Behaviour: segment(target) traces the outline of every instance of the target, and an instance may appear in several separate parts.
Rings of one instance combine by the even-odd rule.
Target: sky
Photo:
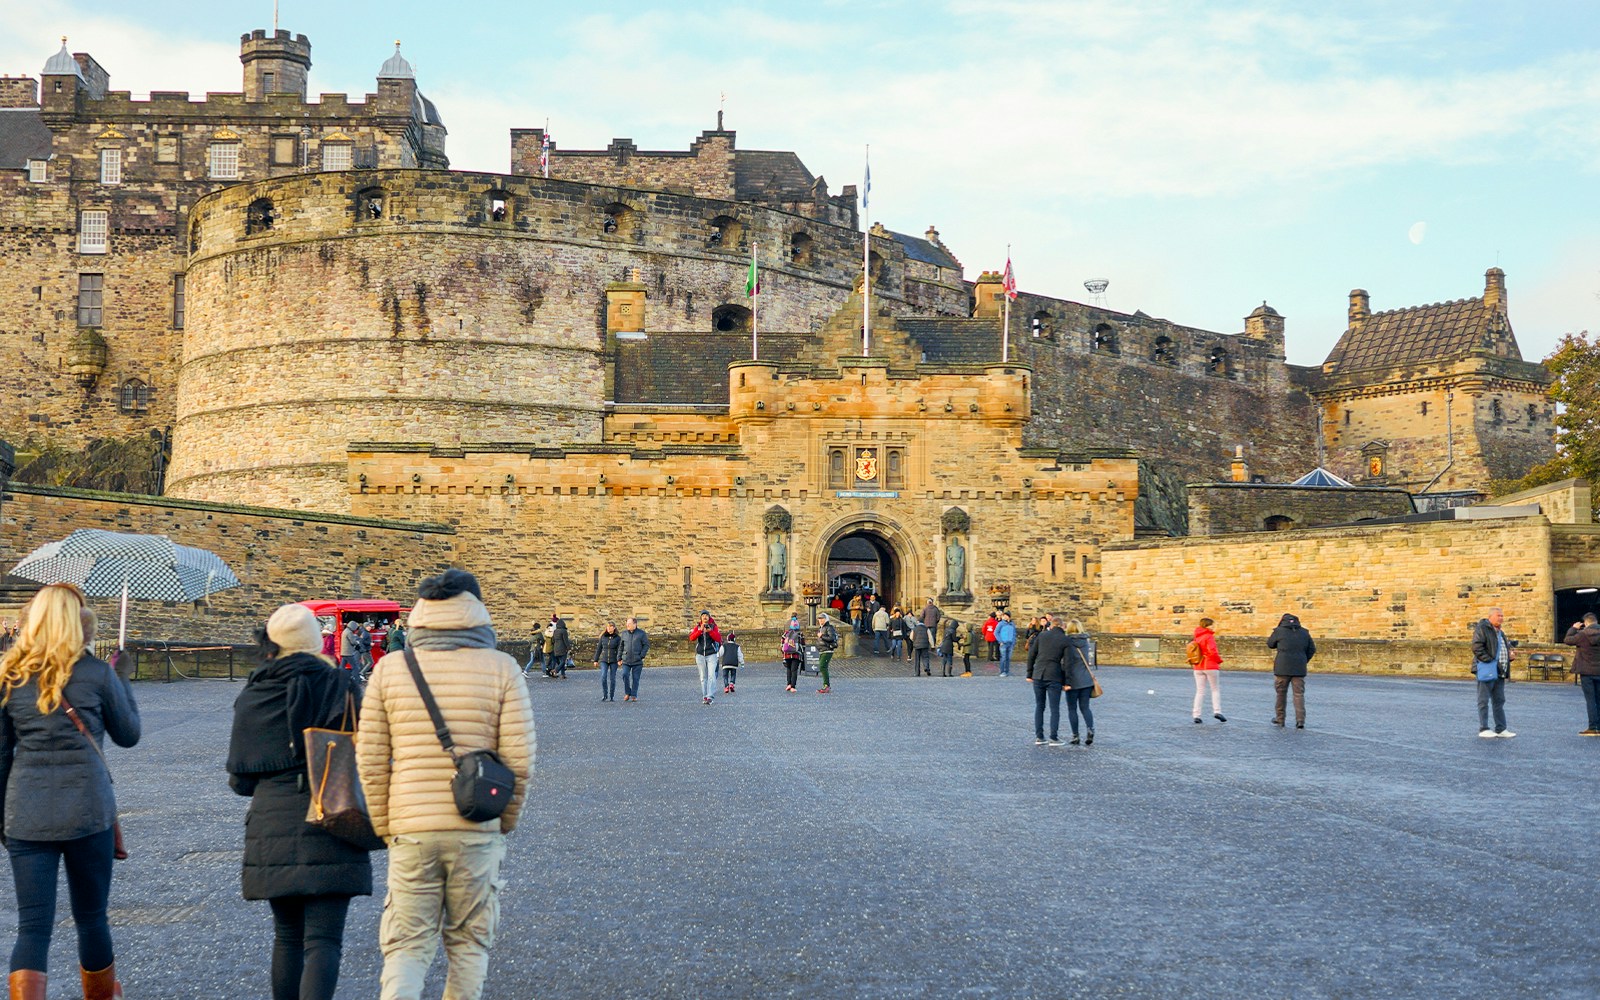
[[[685,150],[723,107],[741,149],[793,150],[836,191],[859,180],[871,146],[872,220],[917,236],[933,225],[972,277],[1011,258],[1023,290],[1088,302],[1085,280],[1106,279],[1105,305],[1221,332],[1240,332],[1245,314],[1265,300],[1285,316],[1290,362],[1318,365],[1344,329],[1349,290],[1367,288],[1374,311],[1480,295],[1488,267],[1506,271],[1512,322],[1525,358],[1546,357],[1564,332],[1600,331],[1600,4],[1589,0],[1426,0],[1282,0],[937,0],[762,3],[567,2],[381,3],[279,0],[278,25],[312,40],[311,93],[368,93],[396,38],[448,127],[452,167],[503,173],[509,166],[509,128],[548,125],[559,150],[603,148],[613,137],[631,137],[642,149]],[[70,50],[93,54],[119,90],[239,91],[238,35],[273,24],[272,2],[0,0],[0,73],[36,75],[67,34]]]

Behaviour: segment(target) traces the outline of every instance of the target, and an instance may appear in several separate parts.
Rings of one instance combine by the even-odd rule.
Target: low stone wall
[[[1312,673],[1345,673],[1469,679],[1472,658],[1469,640],[1381,639],[1323,638],[1313,635],[1318,649],[1310,668]],[[1187,669],[1185,652],[1192,633],[1157,634],[1096,634],[1100,664]],[[1265,637],[1217,636],[1224,670],[1272,671],[1275,652],[1266,646]],[[1528,675],[1528,657],[1535,653],[1561,653],[1570,679],[1572,647],[1560,645],[1523,643],[1518,646],[1512,677],[1517,680],[1533,680]]]

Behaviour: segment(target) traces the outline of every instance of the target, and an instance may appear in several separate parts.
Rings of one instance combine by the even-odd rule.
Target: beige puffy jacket
[[[455,765],[441,745],[402,653],[384,656],[373,670],[363,701],[357,743],[358,766],[374,829],[379,836],[449,830],[510,833],[515,827],[532,779],[536,750],[535,728],[526,683],[512,657],[487,647],[448,650],[416,649],[417,660],[459,750],[495,749],[517,778],[512,800],[500,818],[479,823],[469,822],[456,811],[451,786]],[[413,638],[430,629],[463,629],[490,624],[487,608],[469,592],[442,601],[419,600],[409,616]]]

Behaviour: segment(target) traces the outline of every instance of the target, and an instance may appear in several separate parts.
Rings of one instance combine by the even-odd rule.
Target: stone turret
[[[307,93],[307,79],[311,63],[311,44],[304,34],[291,37],[287,30],[277,30],[270,35],[261,28],[241,37],[241,62],[243,66],[243,90],[247,101],[263,101],[268,93],[294,93],[303,100]]]
[[[1485,279],[1484,306],[1486,310],[1504,313],[1508,312],[1508,302],[1504,271],[1498,267],[1493,267],[1486,272]]]

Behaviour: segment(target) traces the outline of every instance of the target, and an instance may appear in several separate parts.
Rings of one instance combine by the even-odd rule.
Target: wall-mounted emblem
[[[875,482],[878,476],[879,464],[877,449],[864,448],[856,450],[855,471],[857,482]]]

